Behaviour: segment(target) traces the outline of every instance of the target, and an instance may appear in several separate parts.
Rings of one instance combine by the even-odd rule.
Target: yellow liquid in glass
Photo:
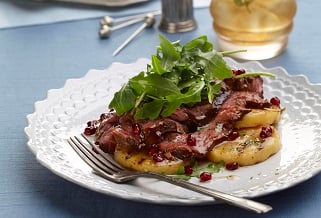
[[[293,23],[293,18],[296,12],[296,4],[295,0],[254,0],[249,3],[248,6],[239,6],[235,4],[234,0],[212,0],[210,7],[210,11],[213,18],[213,28],[217,34],[217,38],[219,49],[224,50],[245,49],[249,52],[237,54],[238,58],[249,59],[264,59],[276,56],[284,50],[288,41],[288,36],[292,29]]]

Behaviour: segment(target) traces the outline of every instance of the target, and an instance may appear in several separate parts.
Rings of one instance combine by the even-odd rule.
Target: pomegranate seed
[[[228,136],[228,140],[232,141],[239,137],[239,132],[235,130],[234,130],[231,132],[230,133]]]
[[[203,182],[208,181],[212,179],[212,174],[208,172],[202,172],[200,175],[200,181]]]
[[[260,137],[262,138],[266,138],[271,136],[273,131],[273,130],[271,126],[264,126],[261,128]]]
[[[191,146],[195,146],[196,144],[196,140],[190,133],[187,138],[187,145]]]
[[[102,121],[106,119],[108,117],[107,114],[103,113],[100,115],[100,121]]]
[[[151,157],[152,156],[159,151],[159,149],[157,145],[151,145],[153,146],[149,149],[148,153]]]
[[[226,169],[229,170],[234,170],[238,169],[239,165],[237,162],[229,162],[231,163],[227,163],[225,166]]]
[[[275,96],[276,97],[271,98],[270,101],[271,104],[279,107],[280,105],[280,99],[279,98]]]
[[[193,169],[189,166],[185,166],[184,169],[186,175],[191,175],[193,173]]]
[[[245,73],[247,72],[243,69],[236,69],[232,70],[232,73],[235,75],[240,75]]]
[[[87,127],[91,127],[95,126],[95,121],[88,121],[87,123]]]
[[[163,155],[160,153],[154,153],[152,156],[154,161],[158,162],[162,162],[164,159]]]
[[[133,128],[132,126],[133,130],[133,133],[137,135],[140,134],[141,131],[139,125],[137,124],[133,124]]]
[[[95,134],[96,130],[96,128],[92,126],[88,127],[87,126],[84,130],[84,134],[88,136],[91,135]]]

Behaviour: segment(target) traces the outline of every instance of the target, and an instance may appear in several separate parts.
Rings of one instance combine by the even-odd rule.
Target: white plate
[[[59,176],[85,187],[99,192],[118,197],[132,200],[164,204],[188,205],[193,204],[207,204],[214,203],[213,199],[154,179],[141,178],[127,184],[116,184],[103,179],[93,174],[90,168],[83,162],[66,142],[67,137],[80,133],[88,120],[97,119],[101,112],[106,112],[108,104],[112,98],[114,92],[118,90],[125,81],[142,70],[146,70],[146,64],[151,61],[145,59],[140,59],[135,63],[130,64],[114,63],[106,70],[90,70],[84,78],[67,80],[63,88],[48,91],[47,99],[35,103],[35,112],[27,116],[29,125],[24,129],[29,138],[28,145],[40,163]],[[277,75],[277,79],[265,78],[264,88],[266,97],[278,96],[286,108],[279,126],[282,137],[282,150],[263,163],[248,167],[242,167],[233,172],[224,170],[214,175],[214,180],[199,184],[239,196],[255,197],[264,195],[290,187],[310,178],[321,170],[321,115],[321,85],[310,84],[304,76],[291,76],[281,67],[266,69],[257,62],[249,62],[240,64],[230,59],[225,59],[234,68],[244,68],[250,71],[268,71]],[[199,183],[197,179],[191,179],[195,183]]]

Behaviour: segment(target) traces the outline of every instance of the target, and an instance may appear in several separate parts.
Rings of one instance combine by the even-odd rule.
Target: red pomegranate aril
[[[88,136],[95,134],[96,130],[96,128],[92,126],[90,127],[86,127],[84,130],[84,134]]]
[[[239,132],[235,130],[233,130],[228,136],[228,140],[232,141],[238,138],[239,136]]]
[[[108,116],[104,113],[103,112],[100,116],[100,121],[102,121],[106,119],[107,117]]]
[[[160,153],[154,153],[152,156],[153,160],[157,162],[162,162],[164,159],[163,155]]]
[[[225,166],[226,169],[229,170],[235,170],[239,168],[239,164],[236,162],[229,162],[231,163],[227,163]]]
[[[280,105],[280,99],[279,98],[275,96],[276,97],[272,97],[270,100],[270,102],[271,104],[279,107]]]
[[[200,181],[203,182],[208,181],[212,179],[212,174],[208,172],[202,172],[200,175]]]
[[[193,168],[192,170],[191,166],[185,166],[184,169],[186,175],[191,175],[193,172]]]
[[[154,145],[149,149],[148,153],[151,157],[152,156],[159,151],[159,150],[158,146]]]
[[[240,75],[245,73],[247,72],[243,69],[233,69],[232,72],[234,75]]]
[[[264,126],[261,128],[260,137],[263,138],[267,138],[271,136],[272,136],[273,130],[271,126]]]
[[[88,121],[87,123],[87,127],[93,127],[95,125],[95,121]]]
[[[137,135],[139,135],[141,131],[140,128],[141,127],[137,124],[133,124],[133,128],[132,126],[133,130],[133,133]]]
[[[187,138],[187,145],[191,146],[195,146],[196,144],[196,140],[190,133]]]

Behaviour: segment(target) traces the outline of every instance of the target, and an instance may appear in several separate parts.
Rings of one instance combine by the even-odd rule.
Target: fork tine
[[[111,174],[115,174],[115,173],[119,172],[120,169],[110,164],[109,163],[105,158],[100,155],[96,153],[96,149],[93,145],[89,143],[89,144],[84,143],[81,139],[76,136],[73,137],[77,140],[77,144],[80,149],[85,150],[83,151],[89,155],[86,156],[92,160],[92,161],[97,162],[97,165],[104,170]]]
[[[115,171],[108,166],[111,162],[103,161],[107,159],[105,159],[93,151],[93,147],[88,148],[88,144],[92,147],[92,143],[84,144],[78,137],[74,136],[75,137],[70,137],[67,141],[81,158],[93,169],[93,172],[106,179],[117,183],[127,182],[132,180],[140,176],[154,178],[173,184],[177,185],[186,189],[190,190],[227,202],[227,203],[259,213],[265,213],[273,209],[269,205],[261,204],[261,203],[231,195],[218,191],[211,189],[182,180],[167,176],[166,175],[149,172],[138,172],[125,170],[121,170]]]
[[[125,170],[125,168],[116,162],[110,155],[106,153],[102,150],[96,145],[91,141],[82,133],[81,135],[91,147],[95,149],[95,151],[96,151],[108,162],[111,167],[115,167],[116,169],[114,170]]]
[[[95,157],[98,157],[92,154],[92,153],[88,151],[88,148],[85,148],[83,145],[79,144],[78,140],[77,139],[69,138],[67,141],[81,158],[95,171],[100,175],[108,179],[113,180],[113,175],[115,172],[115,171],[109,168],[104,164]]]

